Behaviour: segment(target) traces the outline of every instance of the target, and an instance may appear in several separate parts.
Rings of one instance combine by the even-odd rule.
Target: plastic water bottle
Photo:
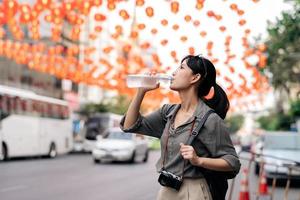
[[[164,74],[151,75],[143,74],[130,74],[132,75],[128,75],[126,81],[129,88],[148,87],[152,87],[156,86],[157,83],[160,83],[160,86],[165,87],[169,87],[172,79],[172,76],[171,76]]]

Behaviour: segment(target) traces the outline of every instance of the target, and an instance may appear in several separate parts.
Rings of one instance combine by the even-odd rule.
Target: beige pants
[[[183,183],[179,191],[177,191],[174,189],[168,187],[164,187],[162,186],[158,194],[157,199],[158,200],[212,200],[212,198],[206,181],[203,177],[199,179],[184,179]]]

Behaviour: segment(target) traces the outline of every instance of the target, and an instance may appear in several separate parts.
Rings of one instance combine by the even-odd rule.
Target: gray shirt
[[[169,130],[165,130],[167,121],[174,119],[177,112],[180,107],[180,104],[165,104],[160,109],[145,116],[140,115],[133,126],[125,130],[123,126],[126,115],[123,118],[120,125],[123,131],[128,132],[132,132],[159,138],[161,142],[161,156],[156,165],[157,171],[161,171],[164,157],[165,155],[164,169],[181,177],[184,165],[184,177],[189,178],[198,178],[202,177],[201,168],[193,165],[189,161],[184,164],[184,160],[180,152],[180,143],[186,143],[189,137],[195,117],[199,117],[202,118],[207,111],[211,109],[201,100],[199,100],[197,107],[192,117],[186,121],[186,122],[175,129],[172,121]],[[192,144],[198,156],[203,157],[221,158],[228,162],[229,165],[233,168],[233,172],[237,174],[240,168],[240,162],[231,140],[226,126],[224,122],[216,113],[212,113],[208,118],[197,137]],[[166,143],[168,140],[167,148],[167,152],[165,152]],[[195,128],[198,124],[198,119],[194,125]]]

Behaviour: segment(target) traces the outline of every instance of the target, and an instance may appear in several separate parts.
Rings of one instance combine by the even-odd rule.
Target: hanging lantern
[[[219,27],[220,31],[224,32],[226,29],[226,27],[225,26],[221,26]]]
[[[194,55],[195,54],[195,50],[194,47],[189,47],[189,53],[190,55]]]
[[[119,11],[119,15],[125,20],[128,20],[130,17],[127,11],[123,9]]]
[[[186,22],[190,22],[192,18],[191,17],[190,15],[186,15],[184,18],[184,19]]]
[[[131,38],[136,39],[138,36],[138,32],[136,31],[132,31],[130,35]]]
[[[175,59],[177,55],[176,52],[177,51],[172,51],[171,50],[170,55]]]
[[[207,35],[206,31],[201,31],[200,33],[201,37],[205,37]]]
[[[105,21],[106,20],[106,16],[102,14],[98,13],[97,12],[94,16],[94,19],[97,21]]]
[[[188,38],[186,37],[188,36],[181,36],[180,39],[182,42],[186,42]]]
[[[242,19],[239,21],[239,25],[242,26],[246,24],[246,20]]]
[[[216,15],[215,14],[212,10],[208,11],[207,10],[207,15],[208,17],[212,17]]]
[[[171,4],[171,12],[175,13],[176,14],[179,10],[179,3],[176,1],[172,1]]]
[[[97,26],[94,28],[95,32],[98,32],[99,33],[103,30],[101,26]]]
[[[143,6],[145,2],[143,1],[145,0],[136,0],[136,5],[139,6]]]
[[[230,9],[235,10],[239,9],[238,8],[237,4],[233,3],[230,5]]]
[[[140,23],[142,24],[138,24],[137,26],[139,30],[142,30],[146,28],[144,27],[146,27],[144,23]]]
[[[153,35],[157,34],[157,30],[158,29],[154,28],[152,30],[151,28],[151,32]]]
[[[167,39],[163,39],[161,42],[162,47],[163,46],[167,45],[168,41]]]
[[[160,21],[162,22],[161,23],[163,26],[167,26],[168,24],[168,20],[164,19]]]
[[[147,7],[146,9],[146,13],[148,17],[153,17],[154,13],[154,11],[152,7]]]
[[[244,11],[243,10],[239,10],[237,11],[238,15],[242,16],[243,14],[244,16]]]
[[[178,24],[174,24],[172,27],[174,31],[175,29],[175,31],[179,29],[179,25]]]
[[[194,26],[197,27],[200,25],[200,21],[199,20],[195,20],[193,23]]]

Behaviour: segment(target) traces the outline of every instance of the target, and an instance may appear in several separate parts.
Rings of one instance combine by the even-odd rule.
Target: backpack
[[[201,171],[208,184],[213,200],[225,200],[226,193],[228,189],[228,184],[227,180],[233,178],[237,175],[233,172],[224,172],[211,170],[203,168],[201,168]],[[207,119],[210,114],[214,113],[214,111],[212,110],[208,110],[203,117],[196,128],[195,128],[186,144],[191,145],[194,140],[200,133],[200,131]],[[212,158],[212,155],[208,157]]]

